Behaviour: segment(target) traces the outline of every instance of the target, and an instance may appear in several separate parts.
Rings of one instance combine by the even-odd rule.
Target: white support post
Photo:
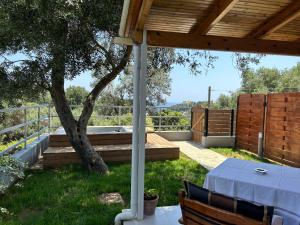
[[[140,107],[140,103],[139,99],[140,91],[139,87],[140,79],[141,56],[141,46],[139,45],[134,45],[134,66],[133,89],[133,94],[134,92],[133,101],[133,132],[132,141],[133,145],[132,152],[131,185],[131,210],[136,214],[137,214],[138,204],[138,200],[137,196],[138,190],[138,171],[139,149],[139,144],[138,146],[139,138],[139,123]]]
[[[135,219],[142,220],[144,216],[144,182],[145,160],[145,134],[146,102],[146,87],[147,59],[146,31],[145,30],[142,45],[134,45],[134,62],[133,95],[133,124],[132,147],[132,157],[131,180],[131,206],[130,210],[122,212],[116,216],[115,221],[115,225],[120,225],[122,220],[130,220]]]
[[[147,33],[145,30],[143,33],[143,42],[141,46],[141,64],[139,84],[139,98],[140,104],[139,127],[139,158],[138,163],[139,161],[138,170],[138,209],[137,218],[142,221],[144,214],[144,184],[145,162],[145,138],[146,120],[145,122],[146,114],[146,85],[147,63],[147,42],[146,44],[147,37]]]

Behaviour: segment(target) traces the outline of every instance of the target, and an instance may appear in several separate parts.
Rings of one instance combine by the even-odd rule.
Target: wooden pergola
[[[148,30],[147,37],[147,44],[150,46],[155,46],[198,49],[229,51],[251,52],[258,53],[291,55],[300,56],[300,0],[131,0],[125,2],[123,9],[122,17],[118,42],[123,44],[138,43],[142,43],[142,34],[144,29]]]
[[[134,46],[134,90],[133,113],[133,141],[131,183],[131,208],[117,215],[115,219],[115,224],[120,225],[122,220],[143,219],[144,196],[145,136],[145,124],[146,90],[145,79],[147,68],[147,46],[197,49],[272,54],[300,56],[300,0],[124,0],[124,4],[120,26],[119,37],[114,38],[116,43]]]

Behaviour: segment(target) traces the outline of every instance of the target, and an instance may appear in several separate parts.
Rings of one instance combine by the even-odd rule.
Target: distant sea
[[[180,104],[180,102],[167,102],[164,104],[159,105],[157,106],[164,107],[170,107],[177,104]]]

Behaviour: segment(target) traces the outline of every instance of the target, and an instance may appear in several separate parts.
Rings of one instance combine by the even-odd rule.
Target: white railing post
[[[38,119],[37,123],[38,131],[38,139],[40,139],[40,104],[38,107]]]
[[[162,120],[161,115],[161,111],[162,111],[160,107],[159,110],[159,126],[158,130],[161,131]]]
[[[49,102],[48,109],[48,132],[50,136],[51,128],[51,105]]]
[[[25,107],[24,112],[24,120],[25,124],[24,131],[24,140],[25,140],[24,144],[24,148],[28,147],[27,146],[27,141],[28,131],[27,116],[27,110]]]
[[[118,106],[118,124],[120,127],[121,123],[121,106]]]

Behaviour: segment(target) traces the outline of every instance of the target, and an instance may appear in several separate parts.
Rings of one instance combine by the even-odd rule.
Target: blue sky
[[[171,73],[172,84],[171,85],[172,88],[171,95],[167,97],[167,102],[177,103],[186,100],[199,101],[207,99],[207,94],[208,86],[211,86],[214,91],[212,93],[212,99],[216,99],[221,93],[228,93],[227,90],[231,90],[234,91],[240,87],[240,77],[238,72],[235,68],[232,61],[232,53],[224,52],[216,52],[212,52],[212,54],[219,57],[214,64],[215,68],[208,71],[207,75],[202,75],[194,76],[189,73],[188,69],[182,66],[175,66]],[[258,67],[263,66],[271,68],[275,67],[279,69],[289,68],[293,66],[298,62],[300,62],[300,57],[280,56],[266,55],[268,56],[263,57]],[[88,89],[90,89],[91,77],[87,73],[78,77],[72,81],[67,81],[66,86],[73,85],[83,86]]]

